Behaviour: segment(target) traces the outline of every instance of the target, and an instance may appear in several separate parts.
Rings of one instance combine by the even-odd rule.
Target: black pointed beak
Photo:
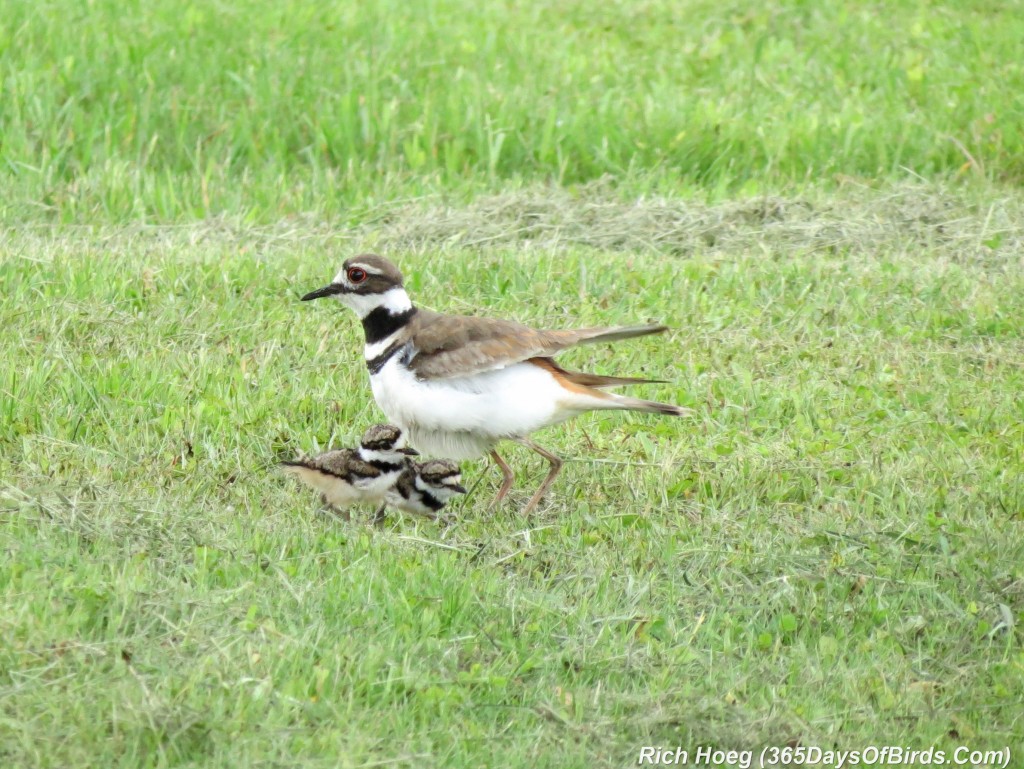
[[[347,291],[344,285],[337,283],[333,283],[308,293],[301,298],[301,301],[307,301],[334,295]]]
[[[467,494],[467,489],[463,485],[459,484],[449,484],[447,487],[454,491],[461,494]]]
[[[411,447],[405,447],[397,450],[398,452],[409,456],[419,456],[420,452]]]

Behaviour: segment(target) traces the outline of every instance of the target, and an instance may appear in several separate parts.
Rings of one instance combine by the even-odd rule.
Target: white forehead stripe
[[[384,274],[380,269],[361,263],[351,263],[347,268],[343,267],[335,276],[332,282],[335,283],[350,283],[347,279],[347,271],[353,268],[357,268],[361,269],[369,274],[378,275]]]
[[[345,276],[348,270],[355,268],[361,269],[369,274],[380,275],[384,274],[383,271],[378,268],[363,263],[355,262],[351,262],[347,267],[343,267],[339,273],[339,277]]]

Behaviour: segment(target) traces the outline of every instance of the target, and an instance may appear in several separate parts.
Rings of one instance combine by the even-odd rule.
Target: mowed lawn
[[[544,467],[524,450],[512,451],[520,485],[512,504],[492,515],[485,510],[499,475],[483,463],[465,465],[472,492],[450,528],[410,519],[383,530],[321,514],[316,499],[273,470],[276,459],[335,442],[349,444],[375,419],[355,319],[340,307],[302,304],[297,297],[326,280],[355,241],[327,230],[198,227],[35,236],[8,232],[3,243],[3,344],[3,740],[8,765],[421,765],[584,766],[629,764],[642,744],[748,748],[787,743],[858,748],[871,744],[1020,746],[1024,674],[1018,622],[1024,602],[1022,392],[1024,377],[1020,205],[1007,203],[996,212],[925,198],[944,217],[927,229],[960,226],[963,241],[900,231],[893,216],[870,253],[838,240],[833,252],[793,239],[811,231],[805,208],[776,209],[774,226],[746,224],[749,207],[704,210],[735,238],[727,252],[700,244],[687,258],[563,245],[466,249],[406,241],[402,224],[378,234],[410,276],[410,290],[427,307],[506,314],[540,326],[665,320],[671,334],[564,356],[584,369],[665,377],[648,395],[692,407],[693,419],[594,415],[542,434],[543,442],[572,461],[531,521],[516,514]],[[976,240],[983,224],[1010,243],[995,249]],[[924,204],[911,192],[885,205],[902,211]],[[845,221],[865,212],[850,203]]]
[[[789,745],[860,751],[872,745],[1013,750],[1013,767],[1024,749],[1024,200],[1023,14],[999,2],[572,2],[319,4],[249,0],[231,4],[8,2],[0,26],[0,767],[617,767],[637,764],[641,747],[748,749]],[[300,452],[347,444],[383,416],[371,400],[356,318],[331,302],[299,302],[360,251],[380,251],[401,265],[414,300],[436,310],[510,317],[539,327],[666,322],[669,334],[567,352],[562,362],[583,370],[668,380],[635,392],[693,409],[684,420],[622,413],[589,415],[534,437],[569,461],[551,493],[528,521],[517,513],[546,470],[534,454],[509,448],[519,484],[503,509],[487,512],[500,475],[483,461],[463,465],[469,495],[451,508],[451,526],[395,516],[386,528],[335,519],[275,466]]]

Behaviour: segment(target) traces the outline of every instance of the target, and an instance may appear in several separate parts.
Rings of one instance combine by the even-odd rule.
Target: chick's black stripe
[[[382,341],[404,326],[417,311],[414,307],[394,315],[384,307],[377,307],[365,316],[362,320],[366,344],[374,344]]]
[[[403,464],[397,463],[392,463],[377,459],[373,459],[368,463],[371,465],[382,473],[392,472],[403,469]]]
[[[298,461],[286,461],[281,463],[282,466],[303,468],[304,469],[341,480],[351,485],[356,480],[363,479],[367,476],[356,472],[350,469],[343,473],[339,473],[321,465],[308,462]]]
[[[439,500],[427,491],[421,491],[421,500],[427,508],[435,512],[436,512],[444,507],[444,502]]]

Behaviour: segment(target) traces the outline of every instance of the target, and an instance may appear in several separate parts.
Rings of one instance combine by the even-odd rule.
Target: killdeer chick
[[[420,463],[410,461],[394,485],[385,495],[385,503],[377,512],[375,518],[377,522],[383,520],[385,506],[391,506],[403,511],[434,519],[447,502],[459,494],[465,494],[467,490],[461,484],[461,472],[458,464],[450,460],[431,460]]]
[[[386,493],[397,483],[410,461],[408,457],[419,452],[404,446],[404,437],[399,427],[379,424],[368,429],[362,437],[359,448],[334,450],[310,458],[283,462],[282,468],[312,488],[321,492],[323,501],[348,519],[347,508],[358,503],[378,503],[384,500]]]
[[[567,330],[536,330],[508,320],[442,314],[414,306],[404,288],[400,269],[382,256],[367,254],[348,259],[331,284],[302,296],[303,301],[332,296],[355,311],[362,321],[365,337],[364,355],[375,399],[386,415],[406,432],[410,444],[428,454],[466,460],[488,453],[503,473],[503,482],[491,506],[499,504],[514,483],[513,472],[494,448],[502,439],[518,440],[549,461],[550,471],[522,511],[530,513],[560,471],[562,460],[526,438],[533,432],[591,410],[620,409],[679,416],[688,412],[680,407],[608,393],[600,388],[657,381],[571,372],[560,367],[551,356],[578,344],[616,341],[666,331],[663,325]]]

